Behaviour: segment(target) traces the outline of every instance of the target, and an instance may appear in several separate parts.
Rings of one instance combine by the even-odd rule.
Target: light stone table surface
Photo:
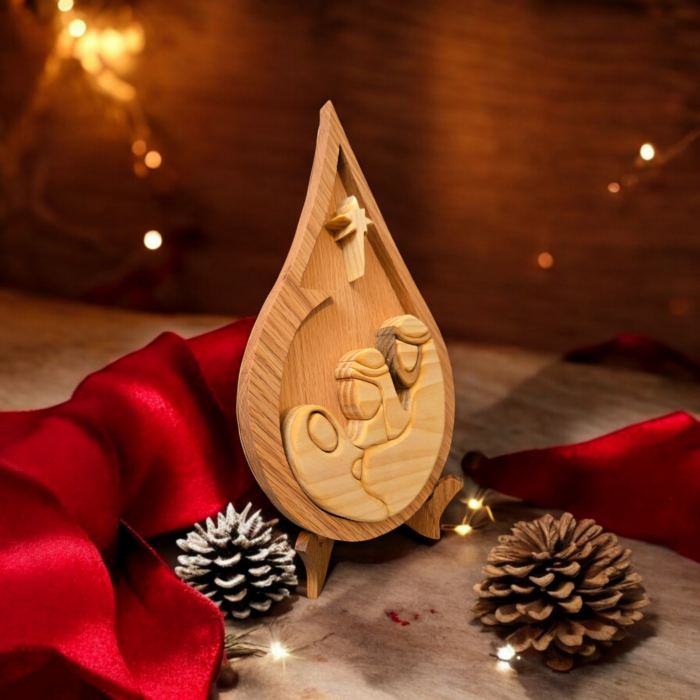
[[[425,544],[403,527],[372,542],[336,544],[329,577],[320,599],[312,602],[300,593],[279,606],[270,626],[253,633],[261,643],[276,637],[294,652],[283,664],[266,657],[235,661],[239,679],[235,689],[220,693],[220,700],[388,700],[459,699],[472,700],[599,700],[695,700],[700,697],[700,565],[661,547],[626,539],[652,600],[644,620],[634,627],[630,638],[618,644],[599,663],[558,675],[529,657],[516,668],[504,668],[492,656],[497,638],[471,621],[472,585],[477,582],[488,551],[516,519],[537,517],[543,511],[513,503],[495,508],[497,522],[462,538],[449,534],[436,544]],[[639,421],[682,409],[700,416],[700,387],[645,374],[565,363],[550,355],[523,350],[450,343],[457,398],[456,431],[447,470],[458,474],[460,457],[468,450],[480,450],[491,456],[521,449],[585,440]],[[0,410],[40,408],[66,399],[84,376],[127,352],[139,348],[165,329],[190,337],[228,322],[222,317],[153,315],[38,299],[0,289]],[[445,516],[447,520],[459,518],[462,506],[453,502]],[[158,545],[166,558],[173,561],[173,547],[167,541]],[[391,619],[390,612],[411,623],[403,626]]]

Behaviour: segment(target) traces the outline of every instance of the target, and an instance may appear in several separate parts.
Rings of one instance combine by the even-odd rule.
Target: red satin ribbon
[[[569,511],[579,518],[592,518],[608,529],[620,535],[665,545],[686,556],[700,562],[700,424],[686,413],[676,413],[665,417],[640,423],[602,437],[579,444],[519,452],[490,459],[475,460],[468,454],[463,463],[464,471],[482,485],[544,507]]]
[[[658,419],[646,421],[584,443],[515,453],[488,460],[464,457],[463,469],[482,485],[544,507],[566,510],[581,518],[592,518],[610,530],[627,537],[663,544],[692,559],[700,562],[700,423],[685,413],[676,413]],[[619,366],[685,379],[700,379],[700,365],[668,346],[647,337],[628,333],[603,344],[577,350],[566,356],[571,361]]]
[[[46,410],[0,414],[0,697],[6,700],[108,697],[127,700],[194,700],[205,699],[222,657],[223,623],[216,606],[178,580],[142,538],[192,525],[232,501],[239,505],[261,497],[240,447],[235,416],[238,372],[253,320],[248,319],[187,342],[172,334],[164,334],[147,347],[86,378],[68,402]]]

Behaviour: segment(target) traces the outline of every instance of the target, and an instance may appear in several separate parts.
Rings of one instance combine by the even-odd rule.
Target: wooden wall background
[[[140,0],[133,8],[146,29],[147,48],[133,75],[165,159],[162,177],[172,175],[174,190],[134,178],[127,130],[77,75],[65,75],[33,131],[36,149],[5,178],[5,189],[13,192],[15,179],[29,178],[28,192],[6,195],[0,221],[0,283],[55,296],[96,299],[94,291],[155,283],[153,299],[112,293],[113,301],[178,310],[255,314],[285,259],[302,206],[314,151],[318,109],[332,98],[390,229],[446,336],[561,350],[603,340],[626,330],[650,334],[700,358],[700,140],[637,187],[612,195],[606,185],[632,170],[640,144],[650,140],[662,152],[700,124],[700,4],[694,0],[557,1],[531,0],[414,1]],[[45,31],[9,0],[0,0],[0,112],[7,135],[27,103],[46,43]],[[140,241],[150,227],[164,231],[167,244],[158,252],[146,252]],[[187,247],[183,259],[168,269],[168,231]],[[543,271],[535,262],[542,250],[554,255],[554,267]],[[39,215],[31,197],[41,198]]]

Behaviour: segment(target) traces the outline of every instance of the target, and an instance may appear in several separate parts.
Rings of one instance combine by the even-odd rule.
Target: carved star
[[[349,283],[364,275],[365,261],[365,236],[369,225],[373,223],[366,215],[366,210],[360,207],[355,196],[350,196],[343,201],[338,209],[326,224],[326,228],[333,233],[334,240],[342,244],[346,270]]]

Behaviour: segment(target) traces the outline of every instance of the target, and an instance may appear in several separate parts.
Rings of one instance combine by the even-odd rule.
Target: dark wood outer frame
[[[279,276],[258,317],[248,342],[239,377],[237,408],[238,424],[243,448],[257,481],[280,512],[300,526],[323,537],[346,541],[368,540],[391,531],[411,518],[431,494],[439,478],[449,453],[454,425],[454,388],[451,368],[446,347],[434,319],[403,262],[354,155],[332,104],[328,101],[321,111],[316,150],[307,195],[292,246]],[[406,313],[420,318],[429,328],[438,350],[445,386],[445,432],[435,465],[426,483],[412,503],[399,513],[380,522],[358,522],[335,516],[319,508],[307,497],[294,477],[285,455],[280,428],[280,395],[286,356],[297,331],[311,312],[332,297],[333,291],[301,288],[301,281],[318,236],[323,232],[340,156],[343,160],[345,179],[374,224],[368,233],[367,238]]]

